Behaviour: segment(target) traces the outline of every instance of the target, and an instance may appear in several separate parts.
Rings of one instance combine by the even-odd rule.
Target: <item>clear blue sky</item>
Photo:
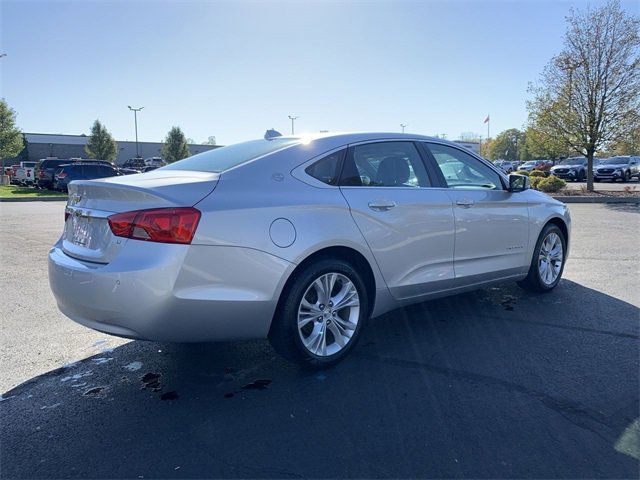
[[[288,113],[299,114],[296,131],[400,131],[399,123],[409,123],[408,131],[426,134],[446,133],[451,139],[468,130],[486,135],[483,119],[490,112],[492,136],[503,129],[521,126],[526,120],[526,84],[536,79],[548,59],[560,50],[565,16],[571,6],[586,7],[586,2],[536,1],[488,2],[324,2],[310,3],[138,1],[37,2],[0,0],[1,51],[8,55],[0,60],[0,94],[18,113],[18,125],[26,132],[87,134],[94,119],[101,119],[117,139],[133,139],[133,116],[126,105],[145,106],[139,117],[140,140],[160,141],[172,125],[179,125],[188,137],[201,141],[214,134],[221,145],[262,136],[267,127],[289,132]],[[638,11],[638,3],[627,2],[625,9]]]

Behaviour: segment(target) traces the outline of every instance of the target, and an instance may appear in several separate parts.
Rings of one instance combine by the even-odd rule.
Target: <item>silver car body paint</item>
[[[375,283],[373,317],[400,306],[505,281],[522,279],[527,273],[539,233],[548,220],[559,219],[570,229],[570,216],[565,205],[534,189],[512,194],[506,190],[384,187],[340,187],[327,185],[304,173],[306,167],[328,154],[356,143],[386,140],[442,143],[458,148],[456,144],[423,136],[389,133],[331,135],[303,141],[218,173],[158,169],[150,173],[71,183],[65,232],[49,253],[50,285],[62,312],[80,324],[115,335],[161,341],[213,341],[266,337],[284,285],[297,266],[312,255],[328,248],[341,247],[367,260]],[[115,237],[108,228],[107,217],[117,212],[172,206],[194,206],[203,213],[191,245],[164,244]],[[367,207],[369,203],[395,203],[395,209],[377,211]],[[505,179],[503,171],[475,156]],[[87,238],[77,238],[86,229]]]

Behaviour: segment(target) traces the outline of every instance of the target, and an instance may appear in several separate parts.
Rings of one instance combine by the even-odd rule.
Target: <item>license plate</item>
[[[77,245],[82,246],[87,246],[90,240],[91,236],[91,221],[90,217],[78,216],[72,216],[72,229],[71,242]]]

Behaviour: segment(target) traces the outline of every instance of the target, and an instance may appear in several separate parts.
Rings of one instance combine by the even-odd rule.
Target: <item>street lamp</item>
[[[401,123],[400,125],[402,130],[402,133],[405,133],[405,129],[408,125],[409,124],[405,124]]]
[[[288,117],[291,121],[291,133],[293,136],[294,132],[294,121],[300,117],[298,116],[296,116],[288,115]]]
[[[136,158],[140,158],[139,150],[138,145],[138,141],[137,120],[137,112],[141,111],[144,107],[134,108],[130,106],[128,106],[129,110],[133,111],[134,113],[135,132],[136,150]]]

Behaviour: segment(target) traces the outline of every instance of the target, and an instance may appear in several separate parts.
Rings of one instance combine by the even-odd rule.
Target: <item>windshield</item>
[[[600,164],[609,165],[616,165],[625,164],[629,163],[629,157],[614,157],[607,159],[603,160]]]
[[[568,158],[563,160],[559,162],[557,162],[557,165],[579,165],[585,163],[586,163],[586,159],[582,158],[575,157],[573,158]]]
[[[283,148],[299,143],[301,139],[295,138],[276,138],[271,140],[254,140],[240,143],[218,148],[205,152],[201,153],[161,168],[163,170],[184,170],[214,172],[218,173],[227,170],[240,164]]]

